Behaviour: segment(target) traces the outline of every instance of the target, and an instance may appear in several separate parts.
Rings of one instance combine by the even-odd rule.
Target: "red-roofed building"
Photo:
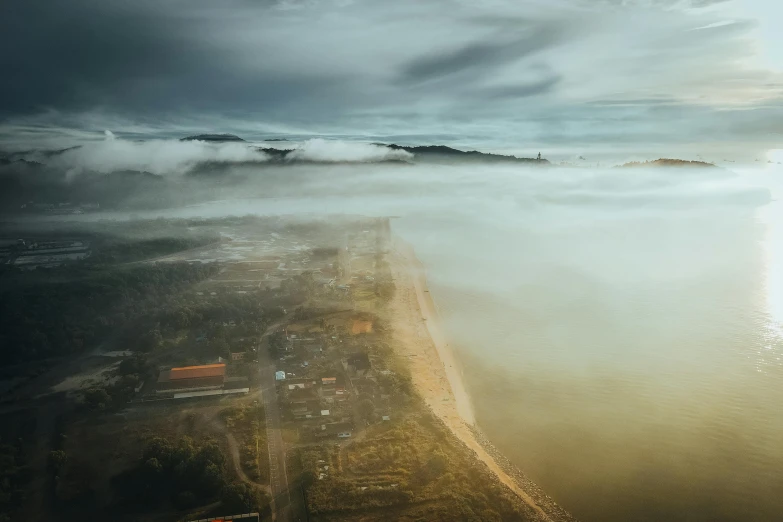
[[[223,387],[225,382],[225,363],[196,366],[179,367],[161,371],[157,383],[157,393],[164,393],[211,390],[219,389]]]
[[[226,365],[222,363],[217,364],[212,364],[196,366],[180,367],[172,368],[170,371],[172,380],[186,379],[195,378],[225,376],[225,371]]]

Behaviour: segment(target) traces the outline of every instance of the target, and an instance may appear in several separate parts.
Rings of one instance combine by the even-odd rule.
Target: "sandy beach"
[[[396,286],[396,292],[391,308],[394,332],[402,350],[401,355],[408,360],[414,386],[430,408],[462,442],[476,454],[502,482],[527,503],[539,516],[541,520],[554,522],[574,519],[500,455],[482,435],[475,425],[475,418],[470,399],[463,382],[461,370],[439,321],[437,309],[427,287],[425,270],[411,246],[400,239],[395,238],[389,260]]]

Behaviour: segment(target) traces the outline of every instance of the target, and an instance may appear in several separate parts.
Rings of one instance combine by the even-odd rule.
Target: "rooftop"
[[[257,513],[250,513],[244,514],[236,515],[205,519],[200,519],[193,522],[227,522],[231,521],[236,522],[258,522],[260,519],[260,515]]]
[[[221,363],[222,364],[213,364],[197,366],[193,366],[172,368],[168,377],[172,380],[208,377],[225,376],[225,364]]]
[[[352,424],[348,422],[339,422],[337,423],[333,423],[321,425],[320,430],[321,433],[328,434],[349,433],[352,432],[353,428]]]

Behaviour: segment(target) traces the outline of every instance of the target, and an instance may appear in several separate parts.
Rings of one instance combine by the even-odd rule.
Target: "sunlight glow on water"
[[[768,230],[768,236],[764,244],[766,260],[766,273],[769,311],[772,319],[779,324],[783,324],[783,265],[783,219],[783,202],[776,202],[763,210]]]
[[[557,500],[585,522],[732,521],[765,522],[783,509],[777,490],[783,486],[783,449],[776,442],[783,427],[778,411],[783,404],[783,333],[781,329],[783,254],[775,203],[746,213],[729,204],[703,208],[669,209],[666,202],[646,203],[642,209],[596,207],[578,200],[567,206],[555,205],[501,217],[490,213],[462,221],[446,215],[408,232],[431,275],[431,289],[462,362],[480,426],[501,449]],[[712,186],[704,183],[699,194],[708,194]]]
[[[765,225],[766,235],[762,245],[764,260],[765,287],[769,320],[762,335],[764,340],[763,347],[758,354],[758,371],[762,371],[769,366],[783,366],[783,201],[777,200],[758,210],[759,221]],[[781,195],[777,187],[772,187],[773,198]]]

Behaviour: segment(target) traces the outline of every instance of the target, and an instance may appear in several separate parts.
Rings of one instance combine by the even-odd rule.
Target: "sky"
[[[496,151],[541,151],[556,155],[609,150],[633,153],[672,151],[684,156],[751,157],[779,148],[783,132],[783,35],[775,25],[783,16],[779,0],[400,0],[393,2],[350,0],[134,0],[68,0],[5,0],[0,6],[0,143],[15,148],[31,143],[67,143],[102,138],[104,129],[124,138],[175,137],[202,132],[230,132],[255,140],[271,137],[319,137],[475,146]]]

